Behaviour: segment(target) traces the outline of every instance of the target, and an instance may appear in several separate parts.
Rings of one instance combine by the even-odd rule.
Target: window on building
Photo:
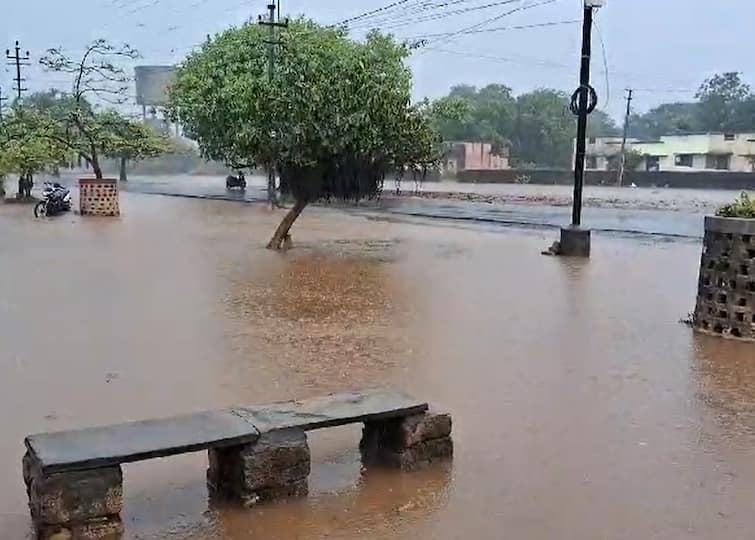
[[[724,140],[727,141],[735,141],[736,139],[736,135],[727,133],[728,134],[724,134]]]
[[[646,171],[651,172],[656,172],[660,171],[660,156],[647,156],[646,161]]]
[[[675,160],[676,166],[683,167],[693,167],[693,162],[694,154],[677,154]]]
[[[723,170],[729,170],[730,161],[730,157],[727,155],[706,155],[706,169]]]
[[[587,156],[587,161],[586,168],[589,169],[593,170],[598,168],[597,163],[597,157],[595,156]]]

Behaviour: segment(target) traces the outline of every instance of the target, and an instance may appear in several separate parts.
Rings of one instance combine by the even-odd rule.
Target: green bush
[[[717,210],[716,215],[720,217],[745,218],[755,219],[755,199],[751,199],[749,195],[743,191],[739,198],[733,203],[722,206]]]

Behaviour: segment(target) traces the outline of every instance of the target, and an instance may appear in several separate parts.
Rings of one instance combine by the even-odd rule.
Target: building
[[[647,141],[629,138],[625,149],[642,157],[635,170],[651,171],[697,172],[706,171],[755,172],[755,133],[703,133],[697,134],[662,136],[659,140]],[[586,153],[586,170],[610,170],[612,164],[617,163],[620,157],[622,139],[618,137],[589,138]]]
[[[501,170],[510,168],[509,155],[509,151],[508,147],[503,148],[500,153],[494,152],[491,143],[471,142],[453,142],[448,144],[448,148],[443,165],[443,173],[452,175],[459,171],[470,170]]]

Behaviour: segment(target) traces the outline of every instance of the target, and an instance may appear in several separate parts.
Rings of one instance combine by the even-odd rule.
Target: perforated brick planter
[[[694,321],[696,330],[700,332],[738,340],[755,341],[755,219],[705,217],[705,232]]]
[[[80,215],[116,217],[120,215],[119,206],[119,199],[118,182],[114,179],[80,179],[79,182],[80,191],[79,195],[80,211]]]

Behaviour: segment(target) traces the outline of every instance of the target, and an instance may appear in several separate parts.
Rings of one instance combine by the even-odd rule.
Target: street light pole
[[[580,86],[573,94],[570,107],[572,112],[577,116],[577,130],[574,175],[574,184],[572,218],[571,227],[561,228],[561,239],[558,251],[559,255],[570,256],[589,257],[591,248],[591,237],[590,230],[582,228],[582,203],[585,171],[586,149],[586,140],[588,115],[594,111],[597,105],[597,95],[595,90],[590,84],[590,77],[591,45],[594,10],[603,6],[604,0],[584,0],[584,11],[582,35],[582,45],[580,71]]]
[[[578,91],[577,128],[574,193],[572,217],[572,226],[578,228],[581,224],[582,196],[584,181],[584,174],[586,154],[586,136],[588,116],[590,77],[591,45],[591,38],[593,19],[593,8],[586,2],[584,12],[582,38],[582,46],[580,76],[580,87]]]

